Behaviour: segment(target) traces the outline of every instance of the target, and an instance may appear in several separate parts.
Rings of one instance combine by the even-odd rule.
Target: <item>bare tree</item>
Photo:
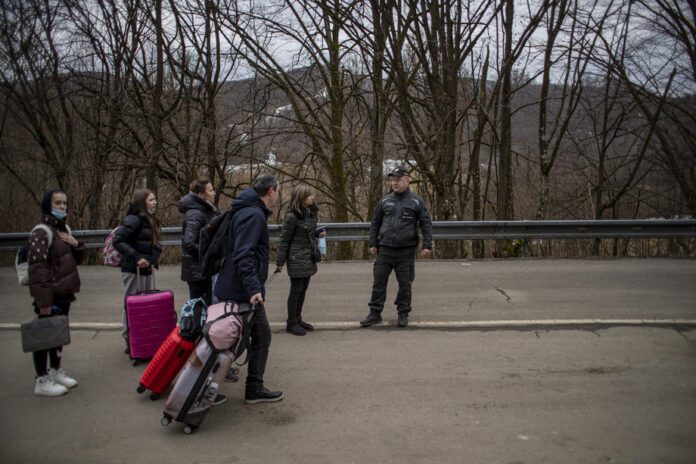
[[[345,141],[343,123],[348,95],[346,81],[347,71],[342,64],[348,51],[341,37],[341,29],[345,18],[349,17],[358,2],[346,2],[338,0],[310,1],[280,1],[263,9],[239,9],[226,15],[225,26],[234,32],[236,41],[228,38],[229,44],[246,59],[247,63],[262,76],[285,93],[290,105],[290,113],[281,116],[293,121],[305,138],[308,148],[307,158],[319,161],[327,177],[326,181],[320,178],[314,180],[314,186],[333,202],[334,209],[333,220],[346,223],[351,206],[348,201],[347,177],[345,167],[345,154],[350,142]],[[298,72],[290,72],[287,63],[282,62],[283,57],[273,53],[272,48],[265,47],[252,32],[258,28],[271,37],[267,39],[274,47],[278,39],[297,47],[297,59],[306,61],[307,67]],[[339,259],[350,257],[349,243],[339,245]]]
[[[538,137],[540,181],[538,206],[535,218],[539,220],[546,218],[550,192],[550,173],[561,150],[573,117],[580,101],[583,89],[582,80],[589,61],[585,57],[591,54],[597,36],[590,36],[590,29],[582,26],[581,22],[576,19],[580,13],[577,1],[562,0],[551,4],[546,16],[546,33],[539,102]],[[552,85],[552,73],[557,69],[559,85]],[[591,8],[587,14],[593,14],[596,8]],[[566,43],[560,44],[560,39]]]
[[[493,2],[480,2],[442,1],[436,0],[427,2],[405,1],[395,13],[389,43],[389,68],[394,80],[398,106],[397,111],[404,140],[406,159],[415,161],[418,170],[431,186],[434,217],[442,221],[461,215],[461,207],[456,204],[457,194],[453,195],[461,167],[460,126],[473,101],[468,101],[465,107],[460,92],[460,80],[464,75],[462,67],[496,14]],[[405,42],[402,31],[407,31]]]
[[[71,208],[75,211],[83,211],[85,198],[94,192],[80,193],[80,159],[86,154],[79,141],[85,134],[80,132],[79,119],[73,104],[80,91],[63,64],[65,55],[70,49],[62,19],[64,11],[60,3],[31,0],[27,1],[5,1],[0,9],[0,83],[7,117],[12,119],[12,125],[25,137],[23,141],[17,140],[14,145],[8,146],[9,139],[5,138],[4,149],[0,155],[0,164],[36,198],[40,198],[40,191],[48,185],[56,185],[71,194]],[[44,179],[31,179],[32,171],[26,172],[24,164],[27,159],[48,169]],[[79,215],[75,222],[79,225]]]

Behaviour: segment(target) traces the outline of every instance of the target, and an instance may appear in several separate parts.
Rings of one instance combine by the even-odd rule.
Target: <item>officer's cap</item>
[[[398,177],[407,176],[409,175],[409,171],[407,166],[403,165],[397,165],[388,173],[388,177],[392,177],[393,176]]]

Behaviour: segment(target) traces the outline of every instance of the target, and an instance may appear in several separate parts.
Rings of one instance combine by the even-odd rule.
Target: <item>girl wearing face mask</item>
[[[29,291],[34,300],[34,312],[41,318],[69,314],[70,307],[80,289],[80,280],[77,266],[83,259],[85,246],[74,238],[66,223],[67,213],[67,196],[61,189],[51,189],[45,193],[41,203],[42,220],[40,224],[34,228],[30,236],[28,251],[29,277]],[[63,347],[33,352],[33,358],[36,374],[34,394],[44,396],[60,396],[77,385],[77,381],[67,375],[61,367]]]
[[[179,210],[184,216],[182,222],[182,239],[181,243],[182,255],[181,279],[188,283],[190,299],[203,298],[209,306],[212,300],[212,278],[201,272],[199,250],[200,232],[219,212],[214,203],[216,194],[212,185],[207,178],[198,178],[191,183],[189,193],[182,198],[177,205]]]
[[[152,268],[157,268],[157,261],[162,249],[159,243],[161,232],[161,225],[156,215],[157,201],[154,193],[147,189],[140,189],[135,191],[127,214],[114,234],[113,245],[122,255],[121,264],[122,278],[125,288],[122,335],[126,345],[125,353],[129,354],[128,335],[128,329],[125,310],[125,296],[132,295],[142,291],[154,289],[154,279]]]

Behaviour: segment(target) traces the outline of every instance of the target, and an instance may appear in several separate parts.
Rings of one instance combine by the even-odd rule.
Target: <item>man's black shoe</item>
[[[261,403],[265,403],[276,402],[282,400],[284,396],[283,392],[279,391],[270,391],[264,387],[258,390],[246,391],[245,396],[245,403],[250,404]]]
[[[397,323],[398,327],[406,327],[408,324],[408,314],[404,312],[400,312],[402,313],[398,313],[398,319]]]
[[[371,311],[366,318],[360,321],[360,325],[363,327],[369,327],[375,324],[382,322],[382,320],[381,315],[377,312]]]
[[[211,404],[211,406],[215,406],[220,405],[226,402],[227,401],[227,397],[226,396],[221,394],[217,394],[215,399],[214,400]]]

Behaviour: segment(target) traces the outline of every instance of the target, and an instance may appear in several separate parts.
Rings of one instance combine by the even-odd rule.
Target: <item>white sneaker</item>
[[[35,395],[44,396],[60,396],[65,394],[69,391],[65,386],[55,383],[48,375],[40,377],[37,377],[34,392]]]
[[[78,382],[74,379],[66,375],[65,371],[62,369],[55,370],[57,369],[50,368],[48,371],[48,375],[55,383],[63,386],[67,388],[72,388],[76,386]]]

